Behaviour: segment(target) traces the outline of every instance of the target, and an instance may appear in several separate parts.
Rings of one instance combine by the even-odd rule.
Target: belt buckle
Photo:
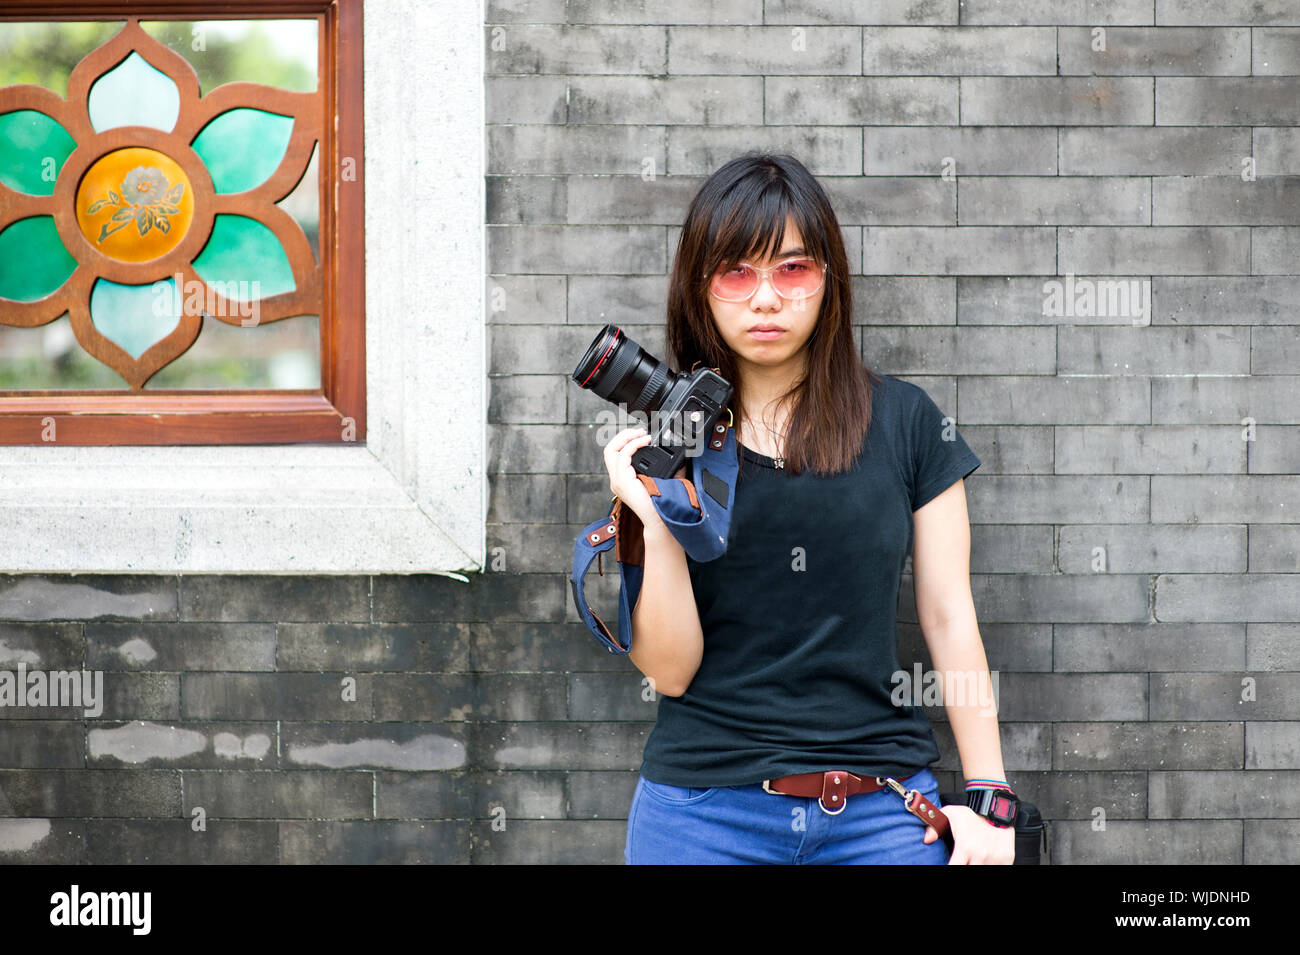
[[[846,807],[847,803],[847,792],[843,793],[842,801],[839,807],[833,811],[827,808],[823,800],[825,792],[825,783],[827,779],[833,772],[845,777],[844,787],[847,791],[847,771],[839,770],[832,770],[823,773],[823,793],[817,797],[819,806],[824,813],[833,816],[842,813]]]

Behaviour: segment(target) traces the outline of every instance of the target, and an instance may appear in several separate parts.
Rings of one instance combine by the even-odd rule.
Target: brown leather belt
[[[829,815],[836,815],[843,811],[849,795],[874,792],[890,788],[902,797],[907,810],[934,828],[945,841],[951,844],[950,826],[946,815],[917,789],[908,790],[894,777],[860,777],[842,769],[789,775],[762,781],[762,788],[769,793],[818,798],[820,808]],[[910,779],[910,774],[901,778]]]

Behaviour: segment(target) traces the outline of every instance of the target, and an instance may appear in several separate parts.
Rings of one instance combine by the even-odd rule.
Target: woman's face
[[[815,329],[825,289],[825,283],[813,294],[801,299],[788,300],[781,297],[773,286],[771,275],[760,275],[758,286],[747,301],[723,301],[710,292],[708,297],[713,316],[720,333],[743,369],[746,364],[773,367],[796,360]],[[802,238],[792,220],[788,218],[781,248],[776,256],[762,261],[751,259],[748,264],[760,267],[772,267],[797,256],[805,256]],[[777,331],[764,333],[762,328],[771,328]]]

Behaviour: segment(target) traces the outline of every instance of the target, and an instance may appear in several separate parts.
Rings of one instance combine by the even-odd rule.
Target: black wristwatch
[[[966,791],[966,805],[979,815],[983,816],[992,824],[999,827],[1013,827],[1018,811],[1019,801],[1014,792],[1008,789],[975,789]]]

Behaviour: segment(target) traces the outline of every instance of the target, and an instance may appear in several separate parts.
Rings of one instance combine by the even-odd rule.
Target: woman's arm
[[[969,577],[970,530],[963,480],[956,483],[914,513],[913,577],[918,619],[939,680],[965,778],[1005,779],[994,696],[984,648],[978,630]],[[944,807],[943,811],[953,820],[955,846],[952,863],[1010,864],[1014,856],[1014,829],[998,829],[965,807]]]
[[[632,615],[633,635],[629,659],[650,679],[655,692],[670,696],[682,696],[702,662],[703,636],[684,550],[661,520],[656,520],[644,526],[644,572],[642,586]]]

